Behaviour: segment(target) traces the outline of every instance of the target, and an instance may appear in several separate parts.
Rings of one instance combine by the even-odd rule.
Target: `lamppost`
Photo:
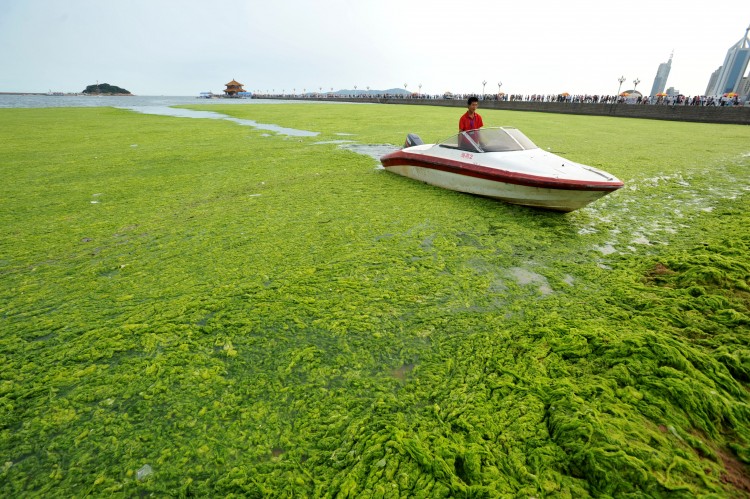
[[[418,96],[421,98],[421,91],[422,85],[421,82],[418,86],[419,90]]]
[[[487,81],[485,80],[482,81],[483,88],[482,97],[484,101],[485,95],[485,88]]]
[[[616,98],[617,97],[621,96],[620,95],[621,86],[626,79],[624,76],[622,76],[617,80],[619,83],[618,89],[617,94]]]
[[[355,93],[355,98],[357,94],[357,85],[354,85]]]
[[[641,81],[637,78],[633,81],[634,85],[634,91],[636,90],[637,86],[640,82]]]

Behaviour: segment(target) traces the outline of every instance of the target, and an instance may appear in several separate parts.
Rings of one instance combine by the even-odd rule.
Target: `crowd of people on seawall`
[[[623,104],[646,105],[689,106],[704,106],[727,107],[750,105],[750,99],[746,102],[736,95],[718,97],[699,95],[692,96],[674,95],[644,96],[639,93],[632,93],[628,95],[601,95],[579,94],[501,94],[476,95],[480,100],[518,102],[593,104]],[[392,99],[407,99],[438,100],[443,99],[464,101],[469,97],[477,94],[425,94],[359,93],[353,94],[339,93],[273,94],[257,93],[253,96],[257,98],[282,99],[294,98],[299,99],[371,99],[385,100]]]
[[[594,104],[601,103],[605,104],[622,103],[644,105],[719,106],[736,106],[742,104],[738,95],[718,97],[708,96],[701,96],[669,95],[647,96],[638,94],[622,95],[590,95],[586,94],[572,95],[565,94],[553,95],[536,95],[512,95],[506,100],[515,101],[539,102],[582,103],[589,103]]]

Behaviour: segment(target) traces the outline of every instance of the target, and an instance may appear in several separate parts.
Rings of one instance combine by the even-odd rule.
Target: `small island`
[[[119,96],[126,95],[131,96],[132,94],[128,90],[106,83],[97,84],[89,85],[83,90],[82,94],[87,95],[115,95]]]

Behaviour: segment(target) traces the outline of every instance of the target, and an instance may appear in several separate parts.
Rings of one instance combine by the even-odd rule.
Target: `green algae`
[[[747,127],[484,111],[485,122],[519,126],[541,146],[617,174],[627,187],[585,209],[562,216],[437,189],[377,170],[371,158],[319,142],[349,132],[357,142],[399,144],[408,131],[432,140],[452,134],[457,109],[351,105],[210,106],[237,117],[322,133],[314,139],[273,136],[228,122],[147,116],[115,109],[3,110],[0,114],[2,189],[0,384],[0,490],[5,496],[88,495],[355,496],[359,497],[676,496],[747,494],[750,435],[747,388],[750,374],[750,240],[746,208],[750,184]]]

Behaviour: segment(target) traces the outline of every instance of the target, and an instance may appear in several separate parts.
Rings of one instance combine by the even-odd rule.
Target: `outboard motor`
[[[422,140],[417,134],[409,133],[406,138],[405,145],[404,143],[404,148],[412,147],[413,146],[425,144]]]

